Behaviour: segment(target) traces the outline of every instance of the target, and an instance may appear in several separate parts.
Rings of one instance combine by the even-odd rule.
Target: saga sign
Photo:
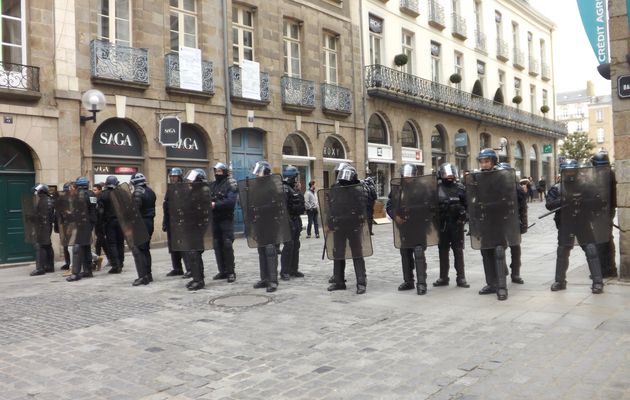
[[[182,137],[176,144],[172,146],[171,147],[175,149],[182,150],[194,150],[199,151],[199,147],[196,140],[192,138],[188,137]]]
[[[176,146],[181,140],[181,122],[179,118],[175,116],[170,117],[166,117],[161,119],[159,123],[159,142],[164,146]]]
[[[101,132],[99,136],[99,142],[101,145],[118,146],[122,146],[133,147],[133,145],[129,135],[123,132]]]

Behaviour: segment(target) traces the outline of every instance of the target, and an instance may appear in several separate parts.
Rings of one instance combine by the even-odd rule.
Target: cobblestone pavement
[[[467,276],[472,288],[430,287],[426,297],[396,290],[401,278],[399,253],[392,245],[391,225],[376,226],[374,240],[375,255],[367,259],[368,289],[366,295],[355,295],[352,263],[347,269],[348,291],[326,292],[332,261],[321,261],[322,239],[302,239],[301,269],[307,276],[280,283],[279,290],[271,295],[251,287],[258,277],[256,249],[248,249],[244,239],[236,239],[237,283],[207,280],[207,289],[194,293],[186,291],[181,278],[166,278],[169,256],[164,248],[153,250],[155,282],[145,287],[131,287],[135,274],[130,254],[121,276],[98,272],[95,278],[67,284],[59,272],[38,277],[27,277],[31,267],[0,269],[0,399],[351,399],[599,399],[630,399],[628,380],[630,373],[630,287],[616,280],[609,280],[602,295],[592,295],[583,252],[577,247],[572,254],[567,291],[553,293],[548,290],[554,276],[556,232],[551,217],[534,225],[523,240],[523,285],[509,284],[509,300],[499,303],[494,296],[479,296],[476,291],[484,285],[480,252],[466,249]],[[438,275],[437,248],[428,249],[429,282]],[[207,277],[217,272],[212,252],[204,254]],[[545,211],[539,202],[530,205],[530,223]]]

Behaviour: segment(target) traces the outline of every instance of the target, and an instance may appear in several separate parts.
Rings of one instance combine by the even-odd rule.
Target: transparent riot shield
[[[89,212],[86,200],[78,193],[60,192],[55,204],[57,219],[61,244],[64,246],[81,245],[87,245],[91,244],[93,227],[89,220]]]
[[[465,184],[468,198],[469,228],[471,239],[471,245],[473,249],[487,249],[499,246],[508,246],[519,245],[521,240],[520,231],[520,223],[518,211],[516,179],[514,170],[494,170],[471,173],[465,177]]]
[[[238,181],[239,199],[242,208],[248,247],[253,248],[258,248],[266,245],[283,243],[291,240],[291,233],[286,198],[283,190],[281,178],[277,174]]]
[[[391,197],[394,213],[393,223],[394,239],[395,248],[413,248],[419,245],[425,247],[438,245],[439,237],[437,178],[433,175],[401,178],[391,179]]]
[[[565,246],[572,246],[577,238],[578,244],[583,245],[591,243],[608,243],[612,220],[610,216],[611,177],[610,166],[599,166],[597,167],[569,168],[561,170],[561,192],[562,208],[560,212],[559,243]]]
[[[130,186],[125,182],[114,189],[111,193],[111,198],[115,213],[128,245],[131,248],[146,242],[150,239],[147,229],[134,203]]]
[[[51,236],[48,206],[48,197],[44,195],[23,194],[21,200],[25,242],[34,244],[47,245],[51,244]]]
[[[200,251],[213,249],[212,202],[210,189],[207,182],[195,182],[193,183],[176,183],[168,185],[168,204],[171,251]]]
[[[357,258],[371,256],[373,252],[371,238],[367,221],[367,192],[362,184],[345,186],[334,186],[328,189],[322,189],[318,191],[318,198],[325,240],[327,257],[332,260]]]

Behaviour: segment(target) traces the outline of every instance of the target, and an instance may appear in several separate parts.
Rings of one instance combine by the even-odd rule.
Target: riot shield
[[[128,245],[131,248],[146,242],[150,239],[147,229],[133,201],[131,189],[127,183],[123,183],[111,191],[111,199],[117,219],[122,230]]]
[[[572,246],[577,238],[578,245],[585,245],[591,243],[603,243],[608,242],[612,222],[610,216],[611,176],[610,166],[601,166],[597,167],[569,168],[561,170],[561,203],[559,235],[559,244],[565,246]]]
[[[51,245],[51,234],[48,207],[48,197],[44,195],[23,194],[21,200],[25,242],[34,244],[47,245]]]
[[[193,183],[174,183],[168,185],[168,202],[170,242],[172,251],[198,251],[209,250],[213,248],[212,203],[211,193],[207,182],[197,182]]]
[[[394,239],[395,248],[413,248],[419,245],[424,247],[438,245],[439,235],[437,179],[433,174],[424,176],[391,179],[391,197],[394,213],[393,223]]]
[[[86,199],[81,197],[78,193],[60,192],[55,204],[61,244],[64,246],[81,245],[89,245],[91,242],[93,227],[89,220],[89,211]]]
[[[291,233],[286,198],[282,185],[282,179],[277,174],[238,181],[239,199],[242,208],[248,247],[253,248],[265,247],[265,245],[282,243],[291,240]]]
[[[367,221],[367,194],[362,184],[346,186],[334,186],[328,189],[322,189],[318,191],[318,197],[326,248],[327,257],[332,260],[357,258],[371,256],[373,252],[371,238]]]
[[[510,246],[519,245],[521,240],[520,231],[520,223],[518,211],[516,179],[514,170],[494,170],[490,171],[476,172],[466,176],[465,182],[468,199],[469,227],[472,248],[477,250],[494,248],[498,246]]]

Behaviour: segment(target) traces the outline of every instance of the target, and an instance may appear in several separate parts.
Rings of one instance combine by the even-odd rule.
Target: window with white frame
[[[536,113],[536,86],[534,85],[530,85],[530,111],[532,114]]]
[[[520,38],[519,27],[518,23],[514,22],[512,24],[512,33],[513,45],[515,50],[520,50]]]
[[[338,42],[337,35],[330,33],[324,32],[323,37],[322,51],[323,57],[323,63],[325,74],[325,82],[336,85],[338,81],[337,52]]]
[[[546,44],[544,39],[541,39],[540,42],[540,59],[542,63],[546,63]]]
[[[548,105],[548,91],[545,89],[543,89],[542,92],[542,99],[543,105]]]
[[[506,94],[505,89],[505,80],[506,76],[504,71],[502,70],[498,70],[499,89],[500,89],[503,95],[505,95]]]
[[[521,79],[519,78],[514,78],[514,96],[521,96]]]
[[[402,34],[402,53],[406,55],[408,60],[407,64],[403,65],[403,72],[410,74],[413,74],[413,58],[414,36],[411,32],[404,30],[403,29]]]
[[[382,19],[370,14],[369,17],[369,24],[370,38],[369,48],[370,54],[370,64],[375,65],[382,65],[382,54],[381,49],[383,37],[382,38],[383,26],[383,19]]]
[[[99,0],[97,12],[97,39],[107,41],[115,44],[130,47],[132,42],[131,33],[131,0]],[[0,2],[4,6],[6,0],[1,0]]]
[[[22,64],[26,64],[26,38],[24,20],[25,22],[25,1],[15,0],[12,1],[2,0],[0,9],[2,13],[1,18],[2,29],[0,31],[2,42],[2,46],[1,61],[11,63]]]
[[[477,60],[477,79],[479,80],[481,87],[483,93],[486,93],[486,65],[483,61]]]
[[[605,133],[604,128],[598,128],[597,131],[597,143],[604,143],[605,139]]]
[[[439,83],[441,78],[441,46],[439,43],[431,41],[431,76],[433,82]]]
[[[495,20],[496,36],[498,41],[504,40],[503,39],[503,30],[502,19],[502,15],[499,11],[495,11]]]
[[[233,64],[239,65],[242,60],[254,61],[254,11],[249,8],[241,6],[232,6],[232,40]]]
[[[298,22],[284,19],[283,24],[284,59],[284,72],[287,76],[301,78],[300,46],[300,23]]]
[[[455,85],[457,88],[461,90],[461,87],[464,86],[464,54],[458,51],[454,51],[454,73],[458,74],[461,78],[461,81]]]
[[[596,122],[603,122],[603,110],[597,110],[596,113]]]
[[[195,0],[169,0],[170,10],[170,47],[172,51],[178,52],[180,47],[186,47],[197,48],[197,13]]]
[[[476,0],[474,4],[475,21],[476,25],[476,31],[480,33],[484,32],[483,31],[483,18],[482,3],[480,0]]]
[[[530,60],[533,59],[534,55],[533,39],[533,35],[532,32],[527,32],[528,48],[528,56]]]

